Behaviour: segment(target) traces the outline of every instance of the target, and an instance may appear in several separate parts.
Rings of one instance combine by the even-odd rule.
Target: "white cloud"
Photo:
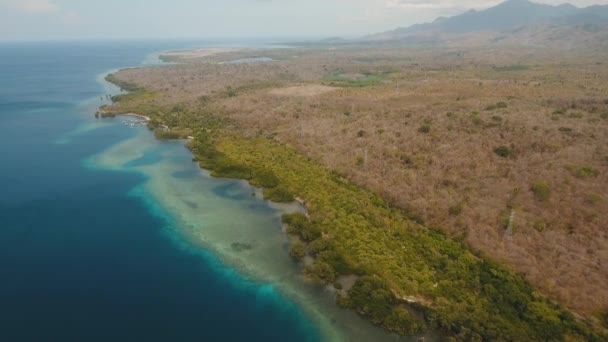
[[[0,0],[0,7],[6,7],[22,12],[38,14],[42,14],[58,12],[60,9],[60,7],[50,0]]]

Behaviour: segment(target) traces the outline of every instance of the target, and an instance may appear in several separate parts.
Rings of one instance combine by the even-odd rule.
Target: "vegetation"
[[[298,240],[297,240],[293,242],[292,241],[289,252],[290,256],[295,259],[298,260],[303,259],[306,254],[306,248],[304,244]]]
[[[485,110],[488,111],[492,111],[498,109],[503,109],[508,107],[507,103],[503,102],[497,102],[499,103],[493,104],[486,106]]]
[[[499,146],[494,150],[495,154],[496,154],[501,157],[506,158],[510,157],[513,153],[512,149],[506,146]]]
[[[580,178],[585,178],[596,177],[599,175],[599,171],[596,169],[592,167],[588,166],[583,166],[585,167],[576,168],[574,171],[575,175]]]
[[[423,124],[425,125],[420,126],[418,130],[418,132],[423,133],[430,133],[431,129],[431,126],[427,124]]]
[[[550,186],[544,181],[538,181],[532,184],[531,189],[535,196],[537,200],[542,202],[546,202],[550,199],[551,191]]]
[[[389,206],[377,196],[356,186],[304,157],[291,148],[277,144],[263,138],[247,139],[217,130],[212,136],[201,132],[191,146],[201,164],[208,167],[209,151],[232,161],[231,167],[240,174],[245,170],[263,169],[265,174],[273,174],[279,181],[280,186],[306,199],[311,214],[310,218],[298,213],[284,216],[283,220],[288,226],[288,232],[307,244],[316,262],[305,270],[314,279],[332,284],[338,275],[356,274],[362,276],[347,295],[338,300],[343,305],[356,310],[376,323],[398,333],[412,334],[427,326],[446,330],[464,340],[476,338],[515,340],[551,340],[567,334],[593,340],[594,334],[582,323],[578,322],[566,311],[536,294],[533,289],[524,279],[499,265],[477,257],[456,242],[435,231],[428,230],[412,222],[398,210]],[[411,296],[418,298],[421,305],[412,308],[403,298]],[[408,310],[418,310],[425,320],[417,319]],[[291,255],[301,256],[302,248],[297,244]]]
[[[272,201],[280,203],[286,203],[293,202],[295,199],[293,195],[287,190],[281,187],[275,187],[273,188],[265,189],[263,193],[265,198]]]
[[[382,325],[386,328],[401,335],[407,335],[411,336],[416,334],[425,327],[425,323],[414,317],[410,311],[396,299],[388,285],[380,278],[376,276],[364,276],[360,278],[349,292],[348,296],[339,298],[339,302],[342,306],[350,308],[355,310],[362,315],[369,317],[374,323]]]
[[[180,139],[181,137],[179,133],[178,132],[170,131],[159,129],[158,129],[154,131],[154,133],[156,138],[161,140],[165,140]]]
[[[449,211],[450,215],[455,216],[457,216],[461,214],[463,210],[463,208],[462,204],[456,204],[458,205],[451,206],[449,209]]]
[[[142,88],[135,84],[130,82],[124,81],[116,76],[115,74],[110,74],[105,77],[105,80],[116,85],[117,86],[123,91],[132,92],[137,92],[141,90],[142,90]]]
[[[596,340],[601,338],[593,329],[535,291],[519,272],[523,272],[553,298],[563,299],[567,304],[591,307],[597,296],[587,296],[598,283],[594,278],[573,288],[562,287],[551,272],[567,275],[582,266],[585,273],[590,267],[577,256],[578,263],[555,259],[556,267],[538,267],[543,263],[552,261],[539,246],[537,230],[554,229],[554,235],[560,237],[559,224],[577,225],[579,216],[567,214],[577,206],[560,207],[571,190],[583,185],[581,203],[591,191],[602,192],[605,173],[594,153],[606,155],[605,150],[585,148],[577,161],[564,161],[567,149],[582,146],[604,146],[603,126],[561,116],[570,130],[562,130],[551,119],[551,111],[576,105],[581,112],[596,106],[598,115],[608,107],[594,100],[562,100],[562,89],[582,98],[595,91],[553,81],[554,69],[543,65],[518,74],[518,82],[507,80],[508,74],[498,74],[488,65],[444,71],[441,56],[433,60],[415,57],[390,59],[401,71],[381,75],[385,81],[355,87],[354,81],[367,70],[389,70],[380,64],[370,69],[355,65],[339,66],[352,51],[297,51],[307,62],[292,61],[293,51],[268,52],[282,62],[272,66],[236,66],[207,63],[121,72],[121,78],[145,85],[149,95],[142,91],[131,98],[122,98],[108,112],[127,110],[152,116],[152,125],[195,137],[189,144],[197,160],[215,176],[241,178],[264,188],[266,197],[290,200],[296,195],[306,201],[310,216],[296,215],[284,217],[289,232],[316,261],[305,270],[311,278],[332,284],[341,275],[358,275],[360,280],[338,301],[392,331],[407,335],[423,329],[442,329],[460,340]],[[296,82],[327,83],[327,70],[340,70],[340,77],[350,79],[314,95],[275,93],[267,85],[280,88]],[[510,254],[501,236],[493,237],[501,219],[500,213],[516,205],[517,232],[513,236],[518,252]],[[564,168],[554,165],[594,165],[599,175],[585,178],[566,176],[574,186],[562,186]],[[486,155],[497,145],[518,151],[517,158],[506,158],[499,163]],[[495,103],[495,109],[506,108],[509,101],[509,112],[483,113],[484,104]],[[432,122],[433,135],[416,134],[419,128]],[[602,217],[603,200],[586,209]],[[455,240],[419,224],[423,221],[459,239]],[[486,254],[508,262],[517,272],[491,261]],[[580,238],[556,241],[559,245],[588,241]],[[575,70],[559,68],[564,77],[577,76]],[[234,97],[226,93],[229,86],[238,91]],[[575,301],[561,294],[575,291]],[[535,82],[544,77],[545,86],[537,87]],[[542,178],[546,181],[529,185],[534,178]],[[554,99],[541,104],[539,96]],[[598,67],[592,71],[603,75],[605,70]],[[425,82],[428,73],[433,75],[433,82]],[[359,157],[363,167],[353,167]],[[303,249],[295,246],[296,258]],[[399,52],[382,51],[399,57]],[[493,117],[500,113],[500,125]],[[580,249],[568,247],[571,254]]]
[[[348,74],[340,72],[333,73],[333,74],[325,78],[325,83],[332,86],[349,87],[366,87],[378,85],[385,80],[385,76],[389,72],[377,73],[366,71],[359,74]]]

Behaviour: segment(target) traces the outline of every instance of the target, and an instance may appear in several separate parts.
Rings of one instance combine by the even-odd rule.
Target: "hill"
[[[569,4],[564,4],[556,6],[535,3],[527,0],[508,0],[494,7],[479,11],[470,10],[460,15],[447,18],[441,17],[431,23],[418,24],[364,37],[364,41],[372,42],[395,41],[427,45],[463,45],[516,44],[553,46],[555,42],[555,37],[557,33],[559,44],[563,43],[567,46],[581,47],[584,43],[584,47],[605,46],[608,39],[608,6],[597,5],[584,8],[579,8]]]

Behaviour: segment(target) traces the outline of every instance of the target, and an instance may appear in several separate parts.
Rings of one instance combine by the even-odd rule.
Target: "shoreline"
[[[95,114],[95,118],[100,119],[118,117],[116,116],[129,117],[136,117],[142,119],[147,123],[147,122],[152,121],[150,117],[145,115],[134,113],[120,113],[108,112],[103,109],[104,108],[99,107],[96,112]]]
[[[383,341],[409,341],[414,339],[395,336],[366,320],[353,311],[341,308],[335,303],[334,292],[328,290],[327,286],[314,283],[304,278],[301,264],[293,262],[284,249],[284,243],[289,240],[289,235],[279,226],[280,214],[304,210],[299,202],[277,203],[263,199],[261,191],[244,180],[212,177],[209,171],[197,164],[188,162],[188,168],[195,168],[201,174],[190,180],[190,186],[186,187],[171,179],[170,175],[173,171],[165,166],[147,165],[125,168],[126,163],[142,155],[137,146],[146,150],[155,148],[160,141],[146,130],[142,130],[134,137],[109,148],[91,159],[91,165],[117,171],[143,173],[148,181],[138,186],[134,194],[142,199],[148,205],[159,206],[167,215],[169,225],[176,228],[167,230],[171,235],[175,234],[194,249],[212,257],[213,266],[223,274],[230,275],[234,274],[262,288],[267,287],[298,307],[308,320],[314,324],[326,341],[349,341],[358,336],[367,336],[366,340]],[[254,198],[253,203],[264,203],[276,212],[270,216],[246,205],[246,212],[267,217],[268,222],[262,232],[252,232],[248,226],[257,227],[255,221],[243,222],[244,227],[226,227],[213,216],[208,216],[203,208],[220,213],[223,207],[207,208],[205,202],[209,197],[206,191],[196,191],[198,186],[208,189],[209,184],[232,184],[237,184],[247,201]],[[218,200],[227,204],[234,203],[232,197]],[[183,147],[182,140],[173,140],[174,144]],[[193,208],[186,203],[196,203],[199,207]],[[252,191],[256,191],[256,197],[250,196]],[[191,156],[191,151],[181,151]]]
[[[216,259],[214,268],[221,264],[227,266],[224,272],[231,273],[235,271],[242,277],[260,285],[267,283],[276,288],[278,294],[296,305],[310,321],[314,324],[325,341],[349,341],[355,339],[359,336],[367,336],[368,339],[376,341],[414,341],[418,337],[409,337],[397,336],[374,324],[354,311],[340,307],[336,301],[337,292],[332,288],[331,284],[318,284],[304,275],[303,268],[306,264],[304,259],[300,262],[294,262],[285,249],[275,256],[269,255],[272,259],[284,259],[290,261],[289,272],[295,280],[287,281],[283,272],[268,278],[268,274],[273,270],[256,271],[259,265],[251,266],[247,260],[242,260],[208,239],[202,237],[195,231],[191,229],[190,225],[181,218],[182,214],[172,206],[160,201],[157,205],[164,207],[173,220],[180,228],[174,232],[182,236],[193,248],[198,249]],[[249,188],[255,194],[255,198],[281,214],[291,212],[299,212],[309,217],[309,209],[305,200],[296,196],[293,201],[289,203],[276,202],[264,198],[263,188],[254,186],[244,179],[235,179],[211,176],[212,170],[206,169],[196,162],[196,167],[204,177],[218,182],[235,181],[245,189]],[[128,116],[140,118],[148,122],[152,119],[148,116],[135,113],[107,113],[101,106],[95,114],[97,119],[113,118],[119,116]],[[279,214],[277,226],[280,235],[291,244],[293,237],[288,234],[285,223],[282,222]],[[189,136],[185,139],[177,139],[191,157],[196,156],[188,147],[188,142],[194,140],[194,136]],[[145,134],[156,143],[163,142],[147,129]],[[115,85],[103,77],[99,80],[104,84]],[[154,200],[143,198],[145,203]],[[114,168],[122,171],[122,168]],[[142,185],[142,189],[148,186]]]
[[[119,116],[124,116],[137,117],[142,119],[146,121],[147,122],[151,121],[151,118],[147,116],[139,114],[133,113],[126,113],[124,114],[116,114]]]
[[[231,178],[243,178],[255,184],[268,184],[271,189],[277,188],[282,197],[300,196],[310,203],[312,219],[300,221],[302,226],[297,233],[306,243],[317,242],[311,255],[323,254],[334,258],[322,259],[306,271],[330,285],[334,282],[334,277],[351,273],[355,270],[366,276],[361,283],[394,294],[377,300],[367,295],[356,294],[355,298],[339,298],[342,304],[369,317],[368,305],[388,305],[392,316],[383,315],[379,325],[389,330],[398,331],[403,335],[412,335],[411,331],[458,333],[459,319],[449,314],[458,310],[459,297],[467,296],[471,298],[469,314],[465,314],[473,323],[461,325],[485,336],[493,336],[497,326],[511,328],[504,332],[516,337],[520,326],[543,337],[544,331],[527,322],[527,315],[509,316],[508,326],[502,323],[503,315],[491,320],[492,306],[504,307],[506,311],[531,304],[541,307],[550,314],[566,314],[568,310],[560,306],[552,306],[544,296],[536,296],[530,284],[504,266],[489,259],[477,257],[468,247],[434,230],[427,229],[398,208],[388,205],[375,193],[339,178],[321,165],[314,163],[290,147],[275,143],[270,139],[250,139],[235,132],[223,132],[218,128],[213,134],[201,135],[192,152],[201,167]],[[411,294],[428,297],[429,301],[443,296],[447,299],[444,307],[420,306],[448,322],[436,327],[433,318],[418,325],[421,315],[414,316],[408,309],[413,305],[409,300]],[[518,291],[517,302],[502,302],[489,291],[475,291],[476,278],[482,278],[500,291]],[[583,334],[594,337],[594,331],[588,330],[588,322],[576,322],[569,316],[564,316],[564,323]],[[465,274],[450,272],[436,272],[445,267],[452,269],[465,268],[471,270]],[[358,246],[350,243],[354,240],[366,245],[367,249],[363,254]],[[435,254],[418,253],[418,249],[435,250]],[[425,266],[422,273],[410,259]],[[384,270],[396,270],[380,276],[376,272]],[[449,287],[463,282],[472,286]],[[453,255],[446,266],[445,255]],[[482,312],[485,316],[474,316],[471,312]],[[444,284],[438,290],[432,282]],[[122,110],[129,110],[129,102]],[[331,243],[322,243],[327,239],[332,239]],[[412,284],[419,287],[412,291]],[[198,111],[190,115],[201,115]],[[280,179],[274,182],[272,176]],[[356,219],[359,224],[351,224]],[[294,168],[300,171],[294,174]]]

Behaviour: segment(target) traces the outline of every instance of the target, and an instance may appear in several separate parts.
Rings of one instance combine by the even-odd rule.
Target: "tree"
[[[297,240],[296,240],[292,242],[289,253],[291,257],[297,260],[301,260],[306,254],[306,250],[304,245],[301,241]]]

